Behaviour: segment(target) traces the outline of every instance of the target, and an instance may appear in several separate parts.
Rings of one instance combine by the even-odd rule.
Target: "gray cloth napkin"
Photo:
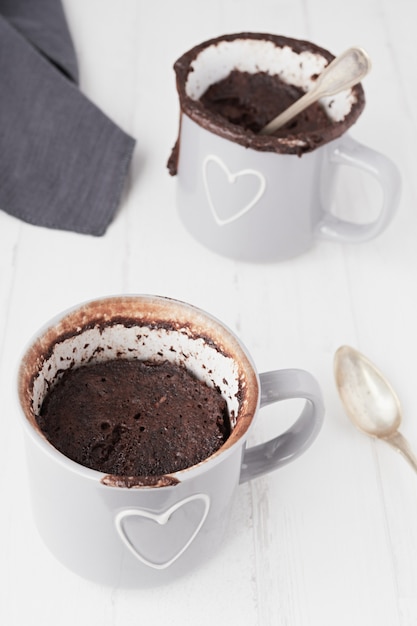
[[[77,86],[78,74],[76,57],[60,0],[0,0],[0,209],[31,224],[98,236],[104,234],[118,206],[136,141],[123,131],[83,94]]]

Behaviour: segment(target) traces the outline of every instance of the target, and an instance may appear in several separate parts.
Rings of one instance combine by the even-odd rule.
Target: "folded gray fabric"
[[[130,163],[135,141],[115,124],[78,89],[76,58],[60,0],[0,0],[0,209],[25,221],[36,225],[94,235],[104,234],[117,209]]]
[[[35,47],[66,74],[76,82],[78,81],[78,67],[75,52],[61,2],[60,0],[0,0],[0,14]]]

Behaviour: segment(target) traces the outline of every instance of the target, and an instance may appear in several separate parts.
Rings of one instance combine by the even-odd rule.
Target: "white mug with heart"
[[[363,242],[374,238],[388,226],[398,206],[401,184],[397,168],[389,158],[357,142],[346,132],[362,113],[365,101],[362,86],[358,85],[333,97],[322,100],[327,122],[320,121],[319,126],[285,131],[277,136],[265,136],[231,121],[224,115],[210,109],[200,99],[209,87],[220,82],[233,72],[276,75],[283,81],[306,92],[312,87],[317,76],[334,56],[329,52],[309,42],[265,34],[241,33],[208,40],[187,52],[174,64],[181,111],[179,136],[168,163],[170,173],[177,176],[177,206],[182,221],[190,233],[205,246],[222,255],[244,261],[263,262],[284,260],[305,253],[319,239],[347,242]],[[365,223],[339,219],[332,211],[337,177],[342,165],[354,167],[376,178],[382,190],[381,206],[377,217]],[[231,98],[230,93],[225,93],[224,99]]]
[[[320,431],[324,412],[322,396],[316,380],[305,370],[281,370],[258,374],[247,350],[233,333],[214,317],[189,304],[162,297],[128,295],[90,301],[63,313],[52,320],[36,334],[24,354],[19,368],[18,391],[25,436],[32,504],[37,527],[45,543],[58,560],[78,574],[99,583],[127,587],[141,587],[169,582],[190,571],[212,556],[223,540],[234,495],[239,484],[276,469],[295,459],[309,447]],[[49,388],[59,380],[65,370],[83,364],[115,358],[168,361],[184,365],[197,377],[220,390],[227,403],[231,424],[230,436],[218,451],[196,465],[168,475],[158,476],[120,476],[108,475],[77,463],[58,451],[47,439],[38,425],[37,417]],[[284,432],[263,443],[247,448],[247,440],[255,424],[260,407],[291,398],[305,399],[299,418]]]

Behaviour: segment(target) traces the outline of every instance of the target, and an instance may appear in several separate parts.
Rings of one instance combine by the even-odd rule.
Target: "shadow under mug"
[[[201,44],[183,55],[175,64],[181,111],[179,138],[170,160],[170,172],[177,175],[177,206],[180,217],[187,230],[204,246],[222,255],[244,261],[263,262],[284,260],[305,253],[318,239],[342,242],[364,242],[375,237],[385,229],[395,213],[399,202],[401,182],[397,167],[389,158],[351,138],[345,131],[356,121],[364,106],[363,89],[358,85],[322,102],[332,122],[305,140],[302,136],[277,137],[249,134],[242,128],[207,110],[198,100],[210,85],[219,81],[235,69],[245,72],[269,72],[307,91],[313,86],[315,79],[332,57],[329,52],[310,43],[278,36],[243,33],[218,38]],[[366,224],[339,219],[331,213],[337,174],[342,164],[357,168],[376,178],[382,190],[382,200],[377,218]]]
[[[172,581],[201,564],[222,544],[234,495],[239,484],[276,469],[295,459],[309,447],[320,431],[324,413],[322,396],[316,380],[307,371],[294,369],[272,371],[258,375],[249,353],[236,336],[223,324],[207,313],[191,305],[163,297],[129,295],[94,300],[68,310],[49,322],[32,340],[21,361],[18,378],[18,390],[24,429],[32,505],[36,524],[43,540],[59,561],[78,574],[99,583],[127,587],[144,587]],[[113,358],[167,360],[184,365],[207,384],[218,388],[227,402],[232,425],[231,436],[217,452],[198,464],[170,475],[153,477],[124,477],[107,475],[80,465],[63,455],[49,443],[37,425],[36,418],[48,389],[56,382],[67,368]],[[259,407],[291,398],[303,398],[305,403],[295,423],[270,441],[246,448],[247,439],[255,423]]]

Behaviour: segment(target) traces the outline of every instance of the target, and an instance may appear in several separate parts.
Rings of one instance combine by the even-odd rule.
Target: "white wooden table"
[[[413,0],[351,0],[342,3],[328,0],[230,0],[155,2],[136,0],[65,0],[64,4],[78,55],[82,90],[137,141],[130,179],[117,217],[102,239],[33,227],[0,212],[0,397],[2,402],[0,448],[0,625],[19,626],[40,623],[45,626],[156,624],[185,625],[237,624],[255,626],[409,626],[417,624],[417,478],[403,459],[386,446],[359,433],[346,418],[334,387],[333,356],[338,346],[347,342],[367,354],[387,375],[400,396],[404,410],[403,432],[417,451],[416,351],[417,347],[417,98],[415,29],[417,5]],[[57,562],[40,541],[31,514],[15,383],[17,363],[26,341],[45,321],[67,307],[84,300],[120,292],[161,294],[189,301],[221,318],[240,336],[251,352],[260,371],[298,366],[312,371],[321,385],[327,409],[324,428],[312,448],[298,460],[275,473],[239,487],[227,544],[204,568],[168,587],[143,591],[104,588],[76,577]],[[353,45],[362,45],[373,58],[373,70],[364,83],[368,105],[350,134],[358,140],[390,156],[401,169],[404,187],[399,211],[389,229],[375,241],[358,246],[322,243],[303,256],[281,264],[263,265],[242,264],[214,255],[192,240],[179,221],[174,204],[175,182],[164,167],[177,134],[178,106],[172,63],[189,47],[213,36],[245,30],[270,32],[312,40],[336,54]],[[349,209],[362,219],[377,209],[379,196],[371,180],[351,178],[348,171],[339,186],[336,209],[341,215]],[[258,422],[257,441],[277,430],[276,409],[264,409]],[[288,405],[290,415],[298,408]]]

